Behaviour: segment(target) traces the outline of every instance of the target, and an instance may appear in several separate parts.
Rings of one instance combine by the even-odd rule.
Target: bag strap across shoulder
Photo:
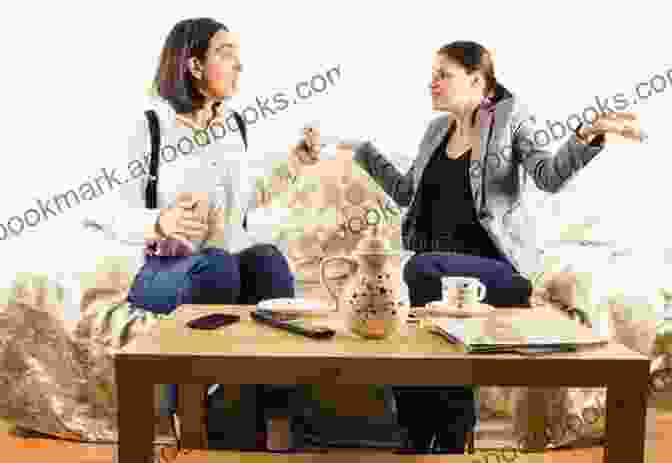
[[[160,144],[160,130],[158,118],[154,110],[147,110],[145,114],[148,120],[149,126],[152,150],[151,150],[148,181],[146,186],[145,197],[146,209],[156,209],[157,205],[157,193],[158,167]]]
[[[145,192],[145,205],[147,209],[156,209],[157,205],[157,189],[158,177],[159,155],[161,141],[159,120],[155,110],[146,110],[145,115],[149,124],[150,137],[151,141],[151,148],[149,168],[149,176]],[[246,152],[248,148],[246,126],[245,121],[239,113],[234,111],[233,114],[241,134]],[[247,223],[245,218],[243,225],[246,228]]]
[[[245,121],[239,113],[234,111],[233,114],[239,128],[246,152],[248,147],[247,141],[247,137],[246,126]],[[242,228],[247,232],[247,212],[243,218]]]
[[[248,145],[247,139],[246,124],[243,118],[238,112],[234,111],[233,114],[239,128],[243,141],[245,148],[246,152],[247,151]]]

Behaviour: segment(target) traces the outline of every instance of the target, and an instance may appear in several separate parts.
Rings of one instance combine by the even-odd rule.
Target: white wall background
[[[474,39],[494,51],[499,80],[521,95],[542,119],[561,119],[593,102],[596,95],[607,97],[619,92],[632,95],[636,84],[671,68],[668,15],[658,0],[619,5],[611,1],[521,2],[454,2],[416,1],[399,7],[388,2],[317,2],[313,1],[199,2],[142,1],[125,3],[65,1],[56,3],[28,1],[14,3],[0,30],[3,47],[3,180],[0,184],[0,223],[34,206],[35,198],[50,198],[91,178],[125,151],[131,125],[142,114],[146,88],[153,75],[164,38],[176,21],[190,17],[213,16],[241,33],[244,70],[240,102],[253,102],[255,96],[269,96],[278,91],[292,92],[295,83],[340,64],[343,78],[328,91],[253,127],[251,136],[258,147],[283,149],[306,120],[320,119],[323,132],[373,136],[383,148],[413,156],[427,121],[432,117],[427,89],[433,50],[456,39]],[[610,146],[579,175],[557,218],[562,223],[598,213],[609,237],[650,247],[667,246],[668,194],[670,190],[669,107],[672,97],[672,83],[667,90],[635,106],[651,138],[646,145]],[[77,238],[63,233],[68,222],[77,221],[86,207],[101,207],[102,200],[95,200],[41,224],[15,239],[0,242],[4,270],[27,249],[40,249],[35,245],[60,241],[76,248]]]

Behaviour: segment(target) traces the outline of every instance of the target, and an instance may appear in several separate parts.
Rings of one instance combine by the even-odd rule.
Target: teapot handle
[[[328,280],[325,273],[327,264],[332,263],[338,261],[343,261],[351,264],[350,277],[357,271],[359,267],[359,263],[353,258],[346,256],[331,256],[323,259],[320,266],[320,281],[322,286],[326,288],[328,292],[331,297],[336,303],[336,311],[340,310],[339,309],[338,302],[339,297],[335,290],[329,285]]]

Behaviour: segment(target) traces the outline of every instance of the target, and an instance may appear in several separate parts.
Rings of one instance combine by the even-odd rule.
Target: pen
[[[315,339],[330,339],[336,334],[334,330],[330,328],[321,326],[316,326],[300,320],[284,320],[277,318],[271,311],[255,310],[250,313],[253,320],[300,335]]]

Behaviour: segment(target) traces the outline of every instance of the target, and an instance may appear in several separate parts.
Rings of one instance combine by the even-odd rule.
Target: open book
[[[581,325],[576,321],[559,317],[548,318],[526,315],[524,316],[512,316],[498,317],[494,316],[475,318],[449,318],[431,319],[430,324],[430,330],[440,335],[450,342],[463,347],[468,353],[513,352],[531,354],[539,354],[555,352],[573,352],[581,345],[602,344],[608,342],[607,338],[595,336],[591,329]]]

